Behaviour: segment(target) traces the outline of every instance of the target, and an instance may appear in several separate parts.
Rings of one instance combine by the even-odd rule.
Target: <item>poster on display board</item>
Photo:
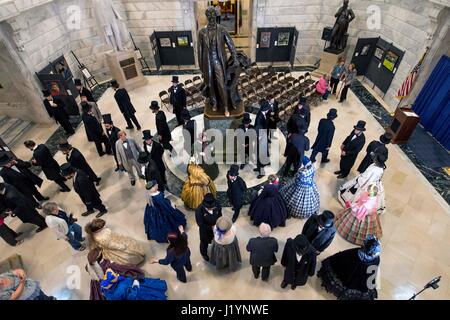
[[[387,51],[386,56],[383,62],[383,66],[390,71],[393,72],[399,57],[398,55],[391,51]]]
[[[290,34],[289,32],[280,32],[278,35],[277,46],[288,46],[289,42]]]
[[[374,56],[379,60],[381,60],[384,54],[384,49],[383,49],[379,47],[377,47],[375,51]]]
[[[271,33],[272,32],[261,32],[260,39],[260,45],[259,43],[260,48],[268,48],[270,47]]]

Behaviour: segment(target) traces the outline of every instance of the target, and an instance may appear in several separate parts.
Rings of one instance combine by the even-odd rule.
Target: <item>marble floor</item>
[[[450,299],[450,207],[441,197],[398,146],[391,145],[387,168],[383,180],[386,191],[387,211],[381,218],[383,230],[379,292],[379,299],[407,299],[435,276],[442,275],[440,289],[424,291],[417,299]],[[257,236],[257,228],[251,224],[246,214],[248,206],[244,207],[237,223],[237,233],[243,258],[241,269],[234,273],[218,272],[201,258],[198,248],[199,240],[193,212],[185,208],[177,195],[168,195],[174,204],[186,214],[188,221],[187,231],[192,253],[193,272],[188,275],[188,283],[184,284],[177,281],[172,268],[146,263],[142,266],[149,276],[165,279],[168,283],[168,299],[335,299],[321,287],[317,276],[311,277],[306,285],[294,291],[280,288],[283,270],[279,263],[274,266],[269,282],[265,283],[253,278],[245,246],[249,238]],[[60,299],[89,299],[89,278],[84,269],[86,262],[86,252],[74,252],[65,241],[57,241],[51,231],[47,230],[38,234],[33,233],[34,227],[21,224],[15,220],[9,223],[16,230],[25,231],[25,242],[15,249],[0,241],[0,260],[16,253],[21,255],[29,276],[40,281],[44,290]],[[118,232],[134,237],[145,246],[148,258],[164,256],[166,245],[146,240],[143,225],[143,215],[146,202],[143,181],[138,181],[135,187],[131,186],[126,174],[114,172],[114,161],[112,157],[98,157],[94,144],[87,142],[84,130],[81,126],[69,141],[82,151],[93,168],[102,179],[99,191],[110,212],[105,217],[108,226]],[[383,129],[351,91],[348,101],[338,105],[334,97],[312,110],[312,121],[308,136],[313,140],[316,134],[318,121],[325,116],[330,107],[337,107],[336,132],[330,155],[331,162],[324,166],[319,164],[316,177],[321,197],[321,209],[336,211],[342,209],[336,198],[336,192],[343,181],[336,179],[333,173],[337,168],[339,157],[339,146],[358,119],[367,121],[366,141],[379,138]],[[148,108],[151,100],[156,99],[159,91],[167,89],[171,76],[151,76],[147,86],[133,90],[130,94],[143,129],[155,129],[154,117]],[[57,185],[45,181],[42,191],[70,212],[78,216],[81,226],[90,220],[79,216],[85,209],[75,192],[59,193]],[[278,228],[272,233],[279,241],[280,251],[277,255],[279,261],[287,238],[294,237],[301,231],[304,221],[289,219],[286,228]],[[103,113],[111,113],[118,127],[125,128],[125,122],[115,103],[112,90],[108,89],[98,103]],[[337,235],[330,247],[319,258],[319,264],[325,257],[354,246]],[[54,128],[35,128],[25,138],[33,138],[38,142],[43,142],[53,133]],[[20,158],[29,159],[31,154],[19,143],[13,150]],[[141,142],[141,132],[131,130],[128,134]],[[59,153],[54,157],[60,164],[64,162],[63,154]],[[225,214],[231,215],[231,209],[225,208]],[[181,75],[180,79],[184,81],[189,75]],[[357,163],[362,159],[363,154],[359,155]],[[173,114],[168,114],[169,119],[173,118]]]

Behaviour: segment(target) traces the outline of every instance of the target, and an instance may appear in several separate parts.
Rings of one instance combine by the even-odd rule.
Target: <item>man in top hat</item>
[[[269,133],[269,137],[270,139],[272,136],[272,130],[276,130],[277,128],[277,124],[280,120],[279,115],[279,106],[278,101],[276,101],[274,96],[270,94],[270,95],[267,96],[267,100],[270,106],[270,108],[268,120]],[[270,143],[271,142],[269,138],[269,142]]]
[[[163,191],[166,184],[167,184],[166,177],[165,173],[166,169],[163,159],[164,150],[161,144],[153,140],[153,136],[151,134],[150,130],[145,130],[141,133],[143,133],[143,150],[146,154],[150,156],[150,159],[154,161],[159,171],[162,183],[157,182],[159,186]]]
[[[196,123],[195,121],[191,119],[190,115],[187,109],[186,109],[182,111],[183,125],[183,126],[184,148],[189,155],[192,156],[194,152],[194,148],[193,147],[195,140]]]
[[[366,150],[366,155],[357,169],[359,173],[363,173],[373,162],[372,154],[376,153],[381,155],[385,160],[382,162],[386,162],[388,158],[388,149],[386,146],[391,142],[392,136],[390,133],[385,133],[379,137],[379,141],[375,140],[370,142]]]
[[[151,103],[150,108],[155,115],[155,120],[158,137],[159,142],[163,145],[164,149],[169,150],[171,153],[173,150],[173,146],[169,143],[172,139],[171,133],[169,128],[165,114],[162,110],[161,112],[159,105],[157,101],[151,101]]]
[[[283,174],[284,176],[288,176],[291,167],[294,166],[294,175],[298,170],[300,168],[301,162],[304,156],[304,153],[310,149],[310,143],[309,138],[305,136],[304,131],[300,131],[300,133],[296,133],[288,134],[288,138],[284,154],[286,158],[286,162],[285,167]]]
[[[44,196],[37,190],[36,186],[41,187],[43,180],[29,170],[31,163],[23,161],[19,159],[14,159],[4,151],[0,151],[0,168],[1,166],[0,175],[3,179],[5,183],[12,185],[35,205],[33,206],[39,209],[40,205],[37,201],[44,201],[50,199]]]
[[[251,238],[246,246],[246,250],[250,252],[250,262],[255,279],[258,279],[262,269],[261,277],[263,281],[267,281],[269,277],[270,273],[270,269],[277,261],[275,254],[278,250],[278,242],[276,238],[270,236],[271,230],[271,226],[265,223],[261,223],[259,227],[260,237]]]
[[[183,125],[184,123],[182,115],[182,111],[186,109],[186,93],[184,89],[180,84],[179,86],[179,77],[177,76],[173,76],[172,79],[172,85],[169,90],[170,96],[170,103],[171,103],[173,107],[173,111],[176,116],[177,121],[179,125]]]
[[[23,223],[29,223],[37,225],[39,227],[36,231],[37,233],[47,228],[45,220],[38,212],[35,208],[33,203],[30,199],[25,196],[13,186],[6,183],[0,182],[0,202],[2,206],[1,210],[5,212],[1,215],[10,215],[14,217],[18,217]]]
[[[165,187],[165,183],[162,178],[159,170],[157,165],[153,159],[152,161],[150,154],[144,151],[139,153],[138,161],[142,166],[142,173],[145,177],[146,182],[155,181],[158,185],[158,191],[163,192],[164,192]]]
[[[336,233],[336,229],[334,225],[334,215],[330,210],[325,210],[319,215],[313,215],[309,217],[304,226],[302,232],[303,236],[304,234],[308,240],[315,249],[317,255],[324,251],[331,243]]]
[[[118,133],[122,130],[114,125],[113,120],[112,122],[111,114],[105,114],[103,115],[102,116],[104,125],[106,130],[106,134],[108,138],[110,143],[111,149],[113,153],[116,164],[116,168],[115,171],[119,171],[120,169],[117,158],[116,149],[116,143],[118,139]]]
[[[60,98],[53,98],[49,90],[42,90],[45,99],[43,101],[45,107],[50,117],[55,119],[56,123],[60,124],[65,131],[68,136],[73,135],[75,132],[73,127],[69,120],[70,119],[63,102]]]
[[[264,175],[263,167],[270,164],[269,158],[268,137],[268,114],[271,109],[269,104],[267,101],[263,100],[260,105],[260,109],[257,114],[254,127],[257,133],[258,138],[257,159],[257,168],[254,169],[254,171],[259,172],[257,179],[261,179]],[[267,159],[262,159],[265,157]]]
[[[195,214],[195,219],[197,224],[199,228],[200,242],[200,252],[205,261],[209,261],[208,250],[208,245],[213,241],[214,237],[213,229],[217,221],[222,215],[222,208],[218,200],[217,201],[211,193],[207,193],[204,197],[202,204],[196,209]]]
[[[77,90],[81,98],[82,96],[86,97],[86,100],[90,102],[96,103],[96,101],[93,96],[92,91],[87,88],[84,87],[80,79],[74,79],[74,83]]]
[[[344,141],[341,146],[341,151],[340,170],[334,172],[337,176],[338,179],[347,177],[357,158],[358,154],[362,149],[365,143],[365,136],[364,134],[366,122],[361,120],[354,126],[354,130],[350,134]]]
[[[142,173],[142,168],[138,161],[139,153],[143,151],[133,138],[128,137],[124,131],[119,131],[118,135],[119,138],[116,143],[116,150],[118,162],[119,166],[128,173],[130,180],[132,186],[134,186],[136,181],[134,172],[133,167],[135,168],[137,173],[140,178],[145,179],[144,175]]]
[[[249,130],[254,130],[254,126],[251,123],[252,121],[249,113],[244,113],[242,123],[238,128],[239,129],[243,130],[245,135]],[[244,145],[245,155],[244,164],[243,162],[240,166],[241,171],[245,166],[245,164],[249,161],[250,143],[250,139],[248,135],[245,136]]]
[[[38,145],[32,140],[28,140],[24,142],[25,147],[29,149],[33,152],[33,157],[31,163],[36,166],[40,166],[45,175],[48,180],[52,180],[60,186],[60,192],[70,192],[70,190],[64,182],[66,179],[61,175],[60,170],[59,164],[54,159],[50,151],[46,145],[42,144]]]
[[[236,222],[243,204],[243,198],[245,191],[246,193],[247,187],[245,182],[239,175],[239,166],[232,164],[230,169],[227,173],[227,186],[228,184],[227,195],[229,200],[232,205],[234,213],[232,219],[233,223]]]
[[[91,167],[87,162],[85,158],[81,152],[76,148],[74,148],[71,144],[66,141],[62,141],[59,145],[59,149],[66,157],[67,162],[74,168],[82,171],[88,176],[91,181],[95,182],[98,187],[101,180],[95,173]]]
[[[83,106],[84,104],[88,104],[92,109],[92,113],[93,115],[97,120],[100,124],[102,121],[102,115],[100,110],[95,102],[88,101],[88,99],[85,95],[81,95],[80,98],[81,99],[80,106],[82,112],[84,110]]]
[[[115,91],[114,97],[120,110],[122,113],[127,123],[126,129],[134,129],[133,123],[135,124],[138,130],[141,130],[141,127],[135,115],[135,110],[130,98],[129,94],[125,88],[120,88],[119,84],[116,80],[112,80],[111,83],[112,86]]]
[[[331,108],[328,113],[326,118],[322,118],[319,122],[318,131],[315,142],[312,146],[313,151],[312,151],[310,159],[313,164],[316,160],[316,157],[319,152],[322,153],[321,163],[325,163],[329,162],[328,155],[334,136],[335,128],[333,121],[337,116],[337,109]]]
[[[91,104],[86,103],[82,104],[83,111],[82,116],[82,120],[84,124],[88,140],[94,142],[98,153],[100,157],[106,154],[112,155],[111,145],[108,138],[104,132],[103,128],[98,120],[94,117]],[[105,152],[103,149],[102,143],[105,147]]]
[[[109,212],[103,204],[99,194],[94,184],[85,173],[81,170],[76,169],[69,164],[70,163],[66,163],[61,166],[62,175],[69,179],[73,179],[73,183],[74,189],[79,196],[81,200],[85,205],[88,210],[81,215],[83,216],[87,216],[94,213],[94,209],[100,210],[96,217],[98,218]]]

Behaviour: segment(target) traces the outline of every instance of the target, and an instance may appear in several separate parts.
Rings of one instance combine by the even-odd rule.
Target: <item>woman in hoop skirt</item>
[[[168,243],[167,235],[172,232],[177,232],[180,225],[184,227],[186,226],[186,220],[184,214],[179,210],[172,207],[170,200],[165,198],[163,193],[158,190],[158,185],[156,180],[151,180],[146,184],[148,202],[145,209],[144,220],[145,231],[149,240],[154,240],[160,243]]]
[[[200,165],[208,176],[214,181],[219,175],[219,170],[218,165],[215,161],[214,157],[215,155],[213,145],[210,145],[207,139],[205,132],[199,133],[199,137],[193,150],[202,150],[198,155],[199,159],[201,157],[202,160]]]

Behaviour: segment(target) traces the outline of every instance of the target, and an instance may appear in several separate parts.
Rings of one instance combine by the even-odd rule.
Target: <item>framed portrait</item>
[[[272,32],[261,32],[260,36],[260,40],[259,47],[262,48],[268,48],[270,47],[271,33]]]
[[[281,32],[278,34],[277,45],[278,46],[288,46],[289,42],[290,34],[289,32]]]
[[[361,56],[367,56],[370,48],[370,44],[366,44],[362,49],[360,55]]]
[[[189,45],[189,41],[188,36],[177,36],[177,45],[180,46],[187,46]]]
[[[399,56],[393,52],[391,51],[387,51],[385,58],[383,62],[383,66],[387,68],[388,70],[392,72],[394,69],[399,58]]]
[[[64,56],[60,56],[59,58],[54,61],[53,62],[52,64],[55,71],[55,73],[60,74],[64,77],[65,80],[68,80],[72,78],[73,76],[70,69]]]
[[[163,47],[170,47],[172,46],[170,38],[161,38],[159,39],[160,43],[160,46]]]
[[[377,47],[375,51],[374,56],[379,60],[381,60],[384,54],[384,49],[383,49],[379,47]]]

